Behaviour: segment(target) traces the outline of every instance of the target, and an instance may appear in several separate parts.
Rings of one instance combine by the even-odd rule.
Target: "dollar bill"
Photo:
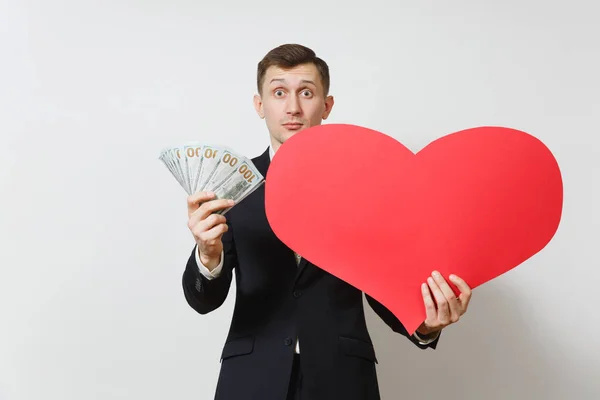
[[[218,166],[221,154],[225,150],[221,147],[212,145],[204,145],[202,155],[203,159],[199,173],[196,186],[196,191],[204,191],[209,178],[212,176],[213,172],[216,168]]]
[[[238,204],[245,198],[249,195],[251,194],[262,185],[265,183],[264,179],[263,179],[256,185],[250,188],[239,198],[235,200],[237,205]],[[220,214],[225,215],[232,207],[230,207],[223,210],[220,210],[215,213]]]
[[[207,144],[196,142],[192,142],[184,145],[171,147],[161,150],[159,158],[188,194],[191,195],[199,191],[210,191],[215,192],[217,198],[223,198],[232,199],[238,203],[253,192],[264,183],[264,178],[250,160],[236,153],[227,147]],[[225,214],[231,208],[218,212]]]
[[[190,186],[190,190],[189,195],[198,191],[198,181],[200,177],[202,166],[204,159],[203,154],[204,146],[199,143],[189,143],[183,146],[185,157],[187,164],[187,168],[189,179]]]
[[[187,193],[191,195],[191,185],[189,177],[188,168],[188,163],[185,154],[183,146],[173,148],[173,152],[176,160],[185,185],[184,187]]]
[[[170,156],[170,149],[165,149],[161,151],[159,158],[164,164],[171,173],[176,179],[181,186],[184,187],[184,184],[180,174],[173,162],[172,158]]]
[[[190,193],[190,189],[186,174],[183,170],[182,165],[181,149],[178,147],[174,147],[163,150],[160,157],[163,162],[172,173],[180,184],[189,195]]]
[[[218,199],[230,199],[239,202],[251,193],[255,191],[258,187],[264,183],[264,178],[256,168],[250,161],[244,160],[234,172],[214,190],[215,196]],[[218,212],[222,214],[226,213],[229,209]]]
[[[216,165],[208,177],[206,182],[203,187],[203,191],[214,191],[224,183],[230,176],[234,175],[239,165],[245,161],[245,157],[238,156],[228,149],[223,149],[220,157]]]

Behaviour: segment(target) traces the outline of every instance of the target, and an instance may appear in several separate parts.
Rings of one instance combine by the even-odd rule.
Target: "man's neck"
[[[270,143],[269,150],[270,158],[272,159],[281,144],[273,140],[271,140],[271,145]]]
[[[269,155],[271,160],[272,160],[275,152],[274,151],[272,145],[270,145],[269,148]]]

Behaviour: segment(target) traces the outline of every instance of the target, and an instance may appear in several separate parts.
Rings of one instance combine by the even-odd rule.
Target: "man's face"
[[[271,138],[272,147],[275,151],[290,137],[296,133],[311,126],[320,125],[323,119],[327,118],[333,106],[333,97],[325,95],[320,75],[315,65],[311,63],[300,65],[291,69],[284,70],[278,67],[270,67],[266,72],[262,86],[262,96],[256,95],[254,99],[255,108],[260,117],[265,119]]]

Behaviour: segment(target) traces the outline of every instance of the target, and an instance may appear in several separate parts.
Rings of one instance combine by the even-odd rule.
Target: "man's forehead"
[[[315,66],[311,64],[306,65],[302,65],[294,67],[290,69],[286,69],[276,66],[271,66],[267,71],[265,75],[265,83],[269,85],[275,83],[297,84],[306,83],[312,83],[317,85],[319,81],[319,74]]]

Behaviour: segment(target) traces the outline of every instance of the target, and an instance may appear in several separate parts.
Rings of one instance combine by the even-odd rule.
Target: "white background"
[[[232,312],[233,296],[218,311],[202,317],[186,305],[179,281],[194,241],[187,228],[186,194],[156,157],[163,147],[197,139],[227,145],[252,158],[268,147],[267,129],[252,108],[257,63],[269,49],[286,42],[302,43],[316,50],[330,65],[335,106],[329,122],[354,123],[389,133],[415,151],[442,135],[472,126],[499,125],[522,129],[540,138],[555,153],[563,172],[565,195],[563,220],[553,241],[540,253],[512,271],[477,289],[465,319],[447,329],[437,351],[422,351],[388,329],[368,307],[368,320],[380,362],[378,369],[384,399],[600,399],[600,360],[598,298],[599,159],[600,71],[598,8],[593,1],[552,2],[529,0],[346,3],[335,7],[331,2],[206,2],[186,0],[66,1],[0,1],[0,245],[0,400],[211,399],[219,368],[218,360]]]

